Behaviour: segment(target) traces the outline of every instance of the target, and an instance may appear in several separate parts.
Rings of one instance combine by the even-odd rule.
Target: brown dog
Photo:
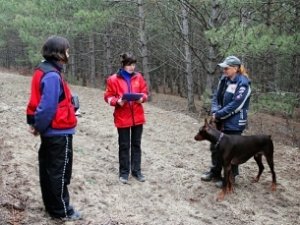
[[[267,135],[255,135],[249,136],[231,135],[227,135],[216,129],[212,124],[207,122],[207,119],[205,119],[205,123],[194,138],[198,141],[207,140],[214,144],[218,148],[222,155],[223,162],[224,180],[223,190],[219,194],[217,200],[223,200],[225,195],[232,192],[233,188],[233,179],[231,169],[231,165],[236,165],[244,163],[253,156],[259,168],[258,176],[255,177],[254,182],[258,182],[261,175],[264,169],[262,162],[262,155],[264,155],[271,170],[272,176],[272,191],[276,191],[276,175],[274,171],[274,167],[273,156],[274,148],[271,136]]]

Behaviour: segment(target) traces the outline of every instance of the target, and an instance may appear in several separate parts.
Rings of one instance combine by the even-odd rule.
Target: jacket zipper
[[[134,127],[135,125],[134,115],[133,106],[133,102],[129,102],[131,101],[128,102],[131,113],[133,124]],[[131,81],[132,77],[130,77],[130,79],[129,84],[126,80],[126,79],[123,78],[127,84],[129,93],[132,93],[131,90],[132,92],[131,87]]]

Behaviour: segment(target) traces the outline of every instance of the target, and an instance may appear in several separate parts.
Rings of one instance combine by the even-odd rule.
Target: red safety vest
[[[27,111],[26,109],[27,117],[27,123],[34,126],[34,115],[37,107],[38,107],[41,97],[41,90],[40,83],[44,75],[52,71],[56,72],[60,75],[63,88],[63,92],[64,98],[59,101],[56,113],[51,123],[51,127],[55,129],[67,129],[74,128],[77,124],[77,119],[75,115],[75,110],[71,98],[72,98],[70,90],[67,84],[63,79],[62,76],[58,70],[48,62],[44,61],[36,68],[32,78],[31,87],[31,94],[29,102],[27,106]]]

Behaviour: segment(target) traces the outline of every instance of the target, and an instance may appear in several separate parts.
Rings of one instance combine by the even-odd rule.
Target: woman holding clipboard
[[[125,184],[128,183],[129,173],[140,182],[144,182],[145,178],[141,171],[141,144],[143,125],[145,122],[145,117],[142,103],[146,101],[148,97],[148,92],[146,83],[141,73],[135,72],[136,62],[137,61],[133,55],[127,53],[121,54],[121,67],[117,73],[112,75],[107,79],[106,88],[104,96],[104,100],[111,106],[115,107],[114,114],[114,123],[118,131],[119,157],[119,181]]]

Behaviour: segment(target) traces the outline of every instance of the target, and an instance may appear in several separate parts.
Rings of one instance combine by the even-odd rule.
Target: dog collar
[[[224,135],[224,134],[222,131],[221,133],[216,144],[215,143],[215,148],[217,148],[220,143],[221,140]]]

